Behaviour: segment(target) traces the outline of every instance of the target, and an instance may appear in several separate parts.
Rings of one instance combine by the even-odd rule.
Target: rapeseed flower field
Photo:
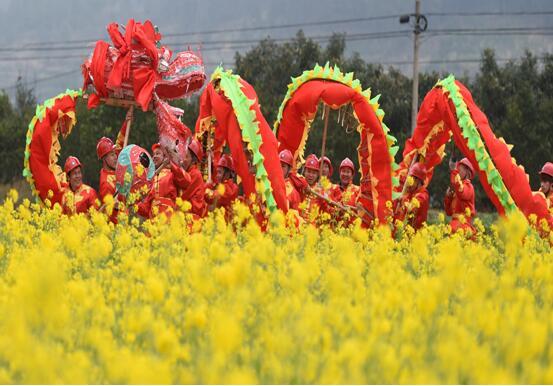
[[[220,211],[194,225],[184,213],[176,213],[169,222],[140,222],[135,218],[124,218],[115,226],[101,213],[68,217],[25,200],[19,204],[14,190],[0,207],[0,383],[553,383],[553,253],[550,241],[539,237],[520,216],[503,219],[481,231],[474,241],[450,233],[444,220],[416,232],[401,228],[392,239],[390,229],[363,230],[357,224],[348,229],[317,229],[307,224],[296,230],[281,214],[274,214],[265,233],[250,219],[247,207],[235,206],[235,220],[229,225]]]

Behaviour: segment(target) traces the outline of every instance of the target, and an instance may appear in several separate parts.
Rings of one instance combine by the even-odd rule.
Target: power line
[[[357,22],[368,21],[385,20],[398,18],[401,15],[397,14],[398,15],[390,15],[369,17],[348,19],[336,20],[313,22],[309,22],[279,25],[250,27],[229,29],[213,30],[198,32],[179,33],[167,34],[163,35],[166,37],[181,36],[196,35],[211,34],[235,32],[241,32],[261,30],[265,30],[287,28],[293,28],[311,26],[335,24],[353,23]]]
[[[535,35],[541,35],[546,36],[553,35],[553,29],[546,29],[541,28],[530,31],[526,31],[518,29],[512,30],[492,32],[485,29],[477,30],[472,30],[468,29],[464,30],[459,29],[457,30],[431,30],[427,32],[427,37],[444,36],[468,36],[472,35],[479,36],[507,36],[518,35],[522,36]],[[71,59],[77,58],[84,60],[88,58],[89,54],[70,54],[66,55],[28,56],[16,57],[18,56],[4,57],[0,57],[0,62],[35,61],[48,60]],[[343,38],[347,41],[356,41],[402,37],[409,36],[410,31],[392,31],[388,33],[367,33],[347,35]],[[229,44],[223,46],[209,47],[202,48],[202,52],[221,50],[233,50],[251,47],[252,43],[259,43],[259,40],[250,40],[246,42],[236,43],[229,42]],[[328,41],[332,36],[316,36],[309,39],[318,42]],[[270,41],[277,42],[291,42],[294,38],[280,38],[276,39],[270,39]],[[175,48],[179,49],[178,44]]]
[[[72,74],[79,72],[80,72],[80,69],[76,69],[78,70],[73,70],[55,74],[51,76],[47,77],[39,78],[35,80],[24,82],[22,83],[26,85],[32,83],[38,83],[47,81],[63,77]],[[10,86],[4,87],[0,87],[0,89],[1,89],[5,91],[9,90],[14,89],[17,87],[17,83],[15,84]]]
[[[511,27],[507,28],[494,28],[464,29],[460,28],[454,29],[427,30],[427,34],[435,36],[438,35],[495,35],[499,36],[504,35],[549,35],[553,33],[553,28],[549,27]],[[261,39],[257,38],[255,39],[219,40],[204,42],[189,42],[173,43],[174,46],[208,45],[207,47],[202,47],[200,51],[209,51],[233,48],[236,46],[240,48],[245,45],[259,43]],[[391,31],[386,31],[366,33],[360,33],[345,35],[344,39],[347,41],[392,38],[404,37],[410,35],[410,31],[404,30],[395,30]],[[90,46],[75,46],[73,47],[44,47],[12,49],[0,48],[0,52],[13,52],[44,51],[48,52],[55,51],[68,51],[88,49],[94,48]],[[327,41],[335,35],[318,35],[320,36],[307,37],[314,41]],[[284,37],[282,38],[266,38],[271,41],[276,42],[284,42],[293,41],[295,37]],[[17,59],[0,58],[0,60],[11,61]],[[216,44],[219,46],[210,47],[211,44]]]
[[[302,28],[316,26],[338,24],[345,24],[372,21],[388,20],[398,18],[399,14],[393,15],[385,15],[359,18],[341,19],[286,24],[261,26],[221,29],[162,34],[163,37],[172,37],[220,34],[235,32],[246,32],[268,30],[294,28]],[[443,17],[458,16],[467,17],[490,16],[529,16],[552,15],[553,11],[522,11],[518,12],[434,12],[426,13],[427,16],[439,16]],[[99,38],[95,38],[59,41],[47,41],[28,43],[25,47],[65,44],[72,44],[93,43]],[[3,47],[6,49],[13,49],[19,47]]]
[[[455,63],[453,64],[460,63],[478,63],[482,62],[482,58],[470,58],[468,59],[448,59],[438,60],[440,59],[434,60],[420,60],[419,63],[424,64],[444,64]],[[413,61],[385,61],[383,62],[375,62],[371,64],[392,65],[411,65]],[[521,58],[495,58],[494,60],[497,62],[504,62],[515,61]],[[541,56],[535,57],[539,60],[544,60],[550,57],[543,55],[545,56]]]
[[[367,21],[372,21],[394,19],[400,16],[398,13],[394,15],[386,15],[360,18],[342,19],[297,23],[274,25],[236,28],[209,30],[162,34],[162,38],[169,37],[175,37],[195,35],[206,35],[235,32],[245,32],[263,30],[281,29],[303,27],[337,24],[343,24]],[[92,43],[99,39],[97,38],[93,38],[91,39],[70,40],[51,42],[41,42],[29,43],[25,45],[26,47],[39,45],[58,44],[67,44]]]
[[[179,46],[193,46],[195,45],[202,46],[201,51],[211,50],[214,48],[208,47],[204,48],[203,46],[215,44],[219,45],[224,44],[233,44],[260,43],[258,42],[264,38],[257,38],[253,39],[220,40],[201,42],[202,41],[179,42],[170,43]],[[89,49],[93,49],[93,46],[86,45],[84,46],[62,47],[50,47],[22,48],[17,49],[11,48],[0,48],[0,52],[17,52],[40,51],[67,51]],[[400,30],[396,30],[392,31],[386,31],[346,35],[346,38],[351,37],[362,36],[379,38],[383,37],[399,35],[408,35],[410,31]],[[280,38],[269,38],[271,41],[280,42],[293,40],[295,37],[284,37]],[[313,36],[308,38],[313,40],[328,39],[334,35],[320,35],[318,36]]]
[[[493,11],[488,12],[429,12],[423,13],[427,16],[526,16],[545,15],[549,15],[553,14],[553,11],[519,11],[509,12]]]

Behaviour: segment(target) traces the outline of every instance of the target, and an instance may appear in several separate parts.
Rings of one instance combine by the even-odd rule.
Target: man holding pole
[[[353,184],[353,177],[355,172],[355,168],[353,162],[349,158],[345,158],[340,165],[340,183],[332,187],[329,195],[332,200],[348,206],[355,206],[358,195],[360,191],[359,186]]]
[[[114,196],[116,191],[115,182],[115,170],[117,162],[117,158],[119,153],[123,147],[128,124],[130,117],[130,113],[127,113],[127,117],[120,130],[115,143],[108,137],[103,137],[97,142],[96,150],[98,158],[102,163],[102,167],[100,172],[99,189],[99,195],[101,202],[109,194]]]
[[[293,156],[289,149],[285,149],[280,152],[279,157],[284,178],[285,182],[286,193],[290,209],[298,210],[301,199],[300,193],[296,189],[293,183],[290,178],[290,174],[293,166]]]
[[[473,234],[477,231],[472,224],[472,220],[476,213],[475,206],[475,193],[471,180],[474,176],[475,170],[470,161],[466,157],[456,163],[450,160],[449,165],[451,171],[450,176],[450,186],[448,187],[444,201],[445,210],[447,215],[452,217],[450,225],[454,233],[460,230],[469,231]]]
[[[153,159],[156,169],[156,173],[153,178],[151,189],[145,199],[138,204],[138,214],[146,218],[153,218],[163,213],[168,217],[171,215],[175,208],[175,204],[178,188],[185,185],[190,182],[190,176],[180,167],[173,162],[168,161],[165,153],[159,142],[152,146]]]
[[[190,211],[197,219],[205,216],[207,209],[207,205],[205,199],[205,183],[199,167],[203,158],[203,149],[200,143],[197,139],[193,138],[187,145],[182,166],[189,176],[190,180],[188,181],[177,181],[180,185],[179,196],[182,200],[190,203],[191,207]]]
[[[228,221],[229,220],[233,202],[238,198],[238,186],[234,180],[235,176],[234,163],[232,157],[228,154],[223,154],[220,158],[217,164],[216,178],[215,182],[207,185],[205,198],[208,205],[208,209],[212,210],[223,207],[225,208],[225,215]]]
[[[425,183],[427,172],[426,168],[423,164],[416,162],[410,168],[406,182],[406,192],[402,195],[396,215],[396,220],[405,221],[416,230],[421,228],[427,219],[429,204],[429,194],[425,187]]]

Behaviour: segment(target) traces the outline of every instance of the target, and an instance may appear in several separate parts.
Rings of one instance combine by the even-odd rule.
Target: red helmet
[[[539,175],[546,175],[552,177],[553,177],[553,163],[551,162],[546,162],[539,173]]]
[[[306,160],[306,162],[304,168],[306,169],[310,169],[318,171],[320,170],[320,165],[319,161],[315,155],[309,155]]]
[[[458,165],[463,165],[467,167],[470,171],[471,173],[471,177],[474,177],[475,173],[474,167],[473,166],[471,162],[465,157],[458,162]]]
[[[69,156],[66,160],[64,167],[64,171],[68,174],[77,167],[81,167],[81,164],[78,158],[73,156]]]
[[[218,167],[223,167],[233,172],[235,171],[232,157],[228,154],[223,154],[220,158],[217,164]]]
[[[189,142],[188,148],[198,159],[200,162],[203,158],[203,150],[202,146],[198,140],[194,138],[193,138],[190,143]]]
[[[331,161],[328,157],[325,156],[321,158],[321,160],[322,164],[327,163],[329,167],[329,174],[332,175],[333,173],[333,167]]]
[[[105,155],[114,150],[115,150],[115,146],[113,142],[110,138],[104,137],[103,137],[97,142],[97,146],[96,148],[98,159],[102,159]]]
[[[417,178],[423,182],[423,184],[426,178],[427,171],[426,167],[422,164],[418,162],[414,163],[416,164],[413,164],[409,171],[409,175],[410,175]]]
[[[279,156],[280,162],[284,163],[290,166],[291,168],[293,165],[293,156],[290,150],[287,149],[280,151]]]
[[[159,143],[155,143],[151,146],[152,154],[156,149],[161,148],[161,144]]]
[[[350,159],[346,157],[341,163],[340,165],[340,169],[344,168],[345,167],[351,168],[352,171],[355,172],[355,168],[353,163]]]

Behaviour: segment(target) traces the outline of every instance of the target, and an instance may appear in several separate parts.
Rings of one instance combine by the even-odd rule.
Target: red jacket
[[[341,184],[337,184],[332,187],[329,191],[329,198],[334,201],[346,205],[355,206],[356,201],[360,190],[359,186],[350,183],[347,187],[343,188]]]
[[[238,186],[233,180],[229,178],[222,183],[221,184],[213,183],[207,186],[205,198],[206,203],[210,206],[217,208],[224,207],[228,211],[231,207],[233,202],[237,199],[238,195]],[[221,194],[218,187],[219,185],[223,185],[222,186],[223,193]]]
[[[170,169],[163,168],[153,177],[151,189],[145,199],[138,204],[138,214],[146,218],[152,218],[162,213],[169,214],[175,207],[175,201],[177,193],[177,189],[174,182],[173,174]]]
[[[86,213],[89,208],[98,208],[97,195],[96,191],[92,188],[85,184],[81,184],[79,188],[74,192],[68,187],[64,191],[62,199],[62,205],[64,213],[69,215],[79,213]]]
[[[189,168],[188,172],[190,179],[190,183],[180,183],[179,196],[182,200],[190,202],[191,206],[190,212],[202,218],[206,213],[207,209],[207,205],[205,201],[205,183],[202,174],[195,164]]]
[[[99,196],[101,201],[103,201],[105,196],[109,194],[115,196],[116,185],[115,170],[107,170],[102,167],[100,172],[99,191]],[[115,147],[115,151],[118,156],[122,149],[127,128],[128,120],[125,120],[120,130],[116,139]]]
[[[286,194],[288,201],[290,210],[291,209],[299,210],[299,205],[302,200],[300,194],[296,189],[293,183],[290,178],[285,178],[285,182]]]
[[[102,168],[100,173],[99,192],[100,200],[103,201],[105,196],[109,194],[113,196],[115,195],[116,186],[116,182],[115,171],[109,170]]]
[[[475,204],[475,197],[474,188],[470,180],[468,179],[461,180],[461,179],[457,170],[452,170],[450,176],[450,186],[453,194],[446,194],[444,201],[445,210],[447,215],[452,217],[450,224],[454,233],[459,229],[471,229],[474,233],[475,229],[472,225],[472,218],[476,215]],[[466,221],[462,222],[461,220],[462,215]]]
[[[429,205],[429,193],[425,187],[420,187],[417,191],[405,194],[401,200],[396,219],[402,221],[406,220],[408,224],[412,226],[415,229],[419,229],[422,227],[423,223],[427,221],[427,217]]]

